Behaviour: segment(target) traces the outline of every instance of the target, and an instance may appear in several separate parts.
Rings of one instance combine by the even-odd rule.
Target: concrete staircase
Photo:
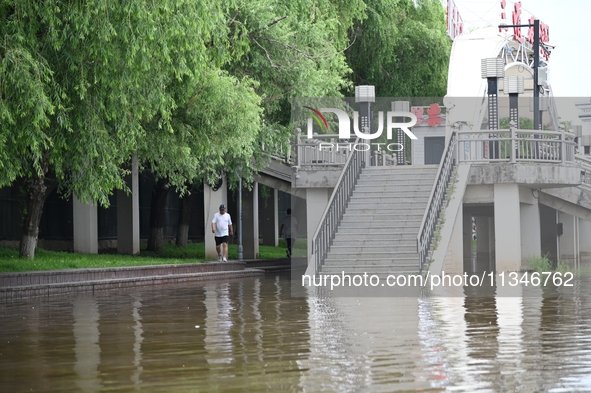
[[[394,274],[419,273],[419,259],[417,251],[417,236],[437,171],[437,165],[428,166],[405,166],[371,167],[363,169],[350,201],[321,270],[323,274],[363,273],[383,275]]]

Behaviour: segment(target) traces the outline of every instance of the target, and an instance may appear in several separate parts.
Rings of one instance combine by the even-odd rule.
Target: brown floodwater
[[[342,297],[320,296],[291,297],[289,276],[278,272],[262,277],[204,283],[190,283],[27,299],[0,304],[0,392],[126,392],[138,390],[149,392],[345,392],[441,391],[474,392],[558,392],[591,391],[591,279],[578,277],[576,291],[565,296],[554,290],[541,290],[519,297],[472,296],[468,290],[461,296],[385,297]]]

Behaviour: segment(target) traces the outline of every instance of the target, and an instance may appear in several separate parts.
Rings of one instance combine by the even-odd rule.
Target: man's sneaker
[[[291,258],[291,254],[288,249],[287,251],[286,249],[286,256],[289,258]]]
[[[222,256],[220,255],[218,255],[218,262],[222,262]]]
[[[227,258],[225,257],[223,257],[223,262],[227,262]]]

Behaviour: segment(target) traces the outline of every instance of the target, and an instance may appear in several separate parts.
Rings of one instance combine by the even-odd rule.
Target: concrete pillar
[[[276,247],[278,244],[279,233],[278,218],[278,190],[272,188],[271,190],[270,196],[264,200],[264,205],[259,207],[261,211],[262,231],[263,245]]]
[[[227,185],[225,176],[222,177],[222,183],[216,191],[204,180],[204,227],[205,249],[205,258],[214,258],[217,260],[218,255],[216,249],[214,235],[211,230],[211,223],[215,213],[219,212],[219,206],[223,204],[227,205]],[[234,229],[238,230],[238,219],[239,221],[238,211],[229,206],[226,206],[227,210],[231,217]]]
[[[579,234],[580,256],[582,260],[589,260],[589,257],[591,257],[591,222],[579,218]]]
[[[490,258],[489,261],[489,271],[496,270],[496,261],[495,238],[495,233],[494,218],[489,216],[488,221],[488,233],[489,243],[488,241]]]
[[[532,204],[526,203],[521,203],[520,208],[521,232],[520,230],[521,242],[521,266],[526,268],[528,264],[528,260],[534,257],[541,256],[541,239],[540,214],[538,200],[534,198]]]
[[[493,221],[488,217],[484,216],[476,217],[477,237],[477,244],[476,251],[477,259],[480,263],[480,266],[486,271],[491,271],[491,257],[491,248],[494,243],[494,236],[491,236],[491,230],[490,226],[489,221]]]
[[[494,214],[495,236],[496,272],[509,271],[516,271],[520,270],[521,264],[521,248],[520,209],[519,186],[516,184],[494,184]]]
[[[470,271],[475,271],[476,268],[475,263],[473,265],[467,264],[467,261],[474,262],[472,256],[472,232],[471,228],[472,224],[471,219],[471,214],[466,214],[462,216],[462,235],[463,247],[462,260],[463,270]]]
[[[243,199],[242,206],[242,221],[243,233],[242,237],[243,245],[243,255],[244,259],[256,259],[259,255],[259,223],[258,200],[258,183],[254,182],[252,190],[243,189],[242,194]]]
[[[446,257],[446,262],[443,269],[446,273],[453,274],[462,274],[464,270],[463,262],[464,258],[463,220],[463,209],[459,208],[457,214]]]
[[[81,201],[75,196],[73,196],[73,242],[74,252],[89,254],[98,254],[98,234],[97,211],[97,206],[95,205],[87,204]]]
[[[557,210],[542,204],[539,204],[540,212],[541,248],[541,255],[548,255],[549,259],[556,265],[558,258],[558,248],[557,225]]]
[[[572,215],[559,211],[558,222],[563,224],[563,233],[559,238],[560,243],[559,248],[560,252],[559,261],[563,261],[568,263],[572,266],[577,263],[579,257],[578,252],[578,219]]]
[[[318,226],[326,208],[329,199],[333,189],[323,188],[308,188],[306,191],[306,207],[307,231],[308,261],[311,261],[312,251],[312,240]]]
[[[139,208],[139,180],[137,160],[135,153],[132,159],[131,174],[126,177],[126,183],[131,191],[131,195],[127,195],[124,191],[118,190],[117,193],[117,249],[118,253],[135,255],[140,253]]]

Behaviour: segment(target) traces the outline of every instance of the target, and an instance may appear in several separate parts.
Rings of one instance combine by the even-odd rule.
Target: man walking
[[[212,232],[214,234],[216,245],[216,250],[218,254],[218,262],[227,262],[228,252],[228,242],[229,236],[233,236],[233,229],[230,215],[226,212],[226,208],[223,203],[219,208],[219,212],[214,215],[212,222]]]
[[[287,244],[287,249],[286,254],[288,258],[291,258],[292,252],[292,248],[297,238],[298,227],[297,219],[291,215],[292,211],[290,207],[287,210],[287,216],[283,219],[282,224],[280,230],[280,236],[284,236]]]

